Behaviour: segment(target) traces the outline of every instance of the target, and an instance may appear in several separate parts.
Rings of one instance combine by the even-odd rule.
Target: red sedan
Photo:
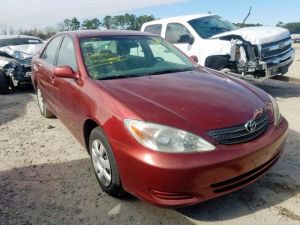
[[[207,200],[239,189],[255,181],[267,172],[282,154],[287,134],[288,122],[280,114],[276,101],[265,92],[247,83],[230,77],[210,69],[197,67],[182,53],[159,37],[147,33],[123,31],[81,31],[60,33],[51,38],[39,55],[32,62],[32,81],[37,93],[38,104],[41,113],[44,117],[57,116],[88,151],[96,176],[103,190],[109,194],[118,197],[127,192],[159,206],[186,206]]]

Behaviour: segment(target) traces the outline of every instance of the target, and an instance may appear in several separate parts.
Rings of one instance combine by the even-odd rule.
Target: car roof
[[[87,37],[107,36],[137,36],[135,35],[144,36],[157,36],[150,33],[141,32],[139,31],[121,30],[81,30],[77,31],[70,31],[58,33],[58,35],[61,34],[67,34],[78,37],[78,38]]]
[[[160,23],[177,22],[186,22],[195,19],[211,16],[215,16],[215,14],[203,13],[204,14],[199,14],[185,15],[173,17],[164,18],[162,19],[156,20],[149,22],[148,22],[143,25],[148,25]]]
[[[8,39],[23,38],[32,38],[42,40],[40,38],[32,36],[24,35],[0,35],[0,39]]]

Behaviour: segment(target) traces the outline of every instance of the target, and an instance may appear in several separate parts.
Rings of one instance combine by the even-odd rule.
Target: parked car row
[[[32,83],[37,93],[38,106],[43,117],[57,116],[81,144],[86,148],[91,160],[97,180],[104,191],[113,196],[120,197],[127,192],[159,206],[179,207],[194,204],[243,188],[263,176],[279,159],[283,151],[288,129],[288,123],[280,113],[276,101],[269,95],[257,87],[209,68],[198,66],[188,57],[175,47],[157,35],[141,32],[119,31],[80,31],[59,33],[51,38],[32,61]],[[181,40],[186,40],[188,36],[182,36]]]

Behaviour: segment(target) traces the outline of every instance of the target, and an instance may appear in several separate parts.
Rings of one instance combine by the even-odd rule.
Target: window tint
[[[150,25],[146,27],[144,31],[147,32],[149,32],[160,36],[161,34],[162,26],[161,24],[158,24],[154,25]]]
[[[167,25],[166,35],[165,39],[169,42],[173,44],[179,43],[178,41],[180,37],[180,36],[185,35],[190,35],[188,36],[192,37],[191,33],[189,31],[184,25],[176,23],[171,23]]]
[[[58,66],[69,66],[75,71],[77,71],[77,65],[76,60],[75,51],[72,39],[68,37],[64,37],[63,41],[58,54],[57,65]]]
[[[43,53],[41,57],[43,60],[52,65],[56,64],[55,63],[55,58],[57,50],[59,46],[60,42],[62,38],[63,37],[56,37],[50,42],[46,48],[46,49]]]

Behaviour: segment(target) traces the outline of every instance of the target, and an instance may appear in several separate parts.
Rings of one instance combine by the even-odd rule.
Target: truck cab
[[[259,79],[265,79],[280,75],[287,73],[289,67],[293,61],[295,52],[292,46],[292,41],[290,33],[287,29],[276,27],[267,27],[265,26],[240,28],[216,15],[210,14],[201,14],[197,15],[192,15],[175,17],[152,21],[143,24],[141,31],[153,33],[160,36],[173,44],[188,56],[190,57],[200,65],[225,72],[232,72],[245,77],[251,77]]]

